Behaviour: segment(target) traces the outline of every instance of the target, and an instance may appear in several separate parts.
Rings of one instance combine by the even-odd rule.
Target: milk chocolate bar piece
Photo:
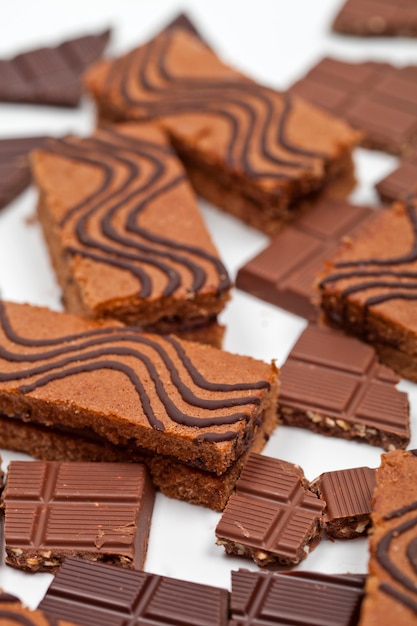
[[[78,106],[82,93],[82,85],[81,76],[90,64],[100,58],[110,38],[110,29],[101,33],[83,36],[65,41],[54,47],[44,47],[21,53],[12,58],[0,60],[0,102],[10,102],[55,105],[73,107]]]
[[[281,370],[281,385],[278,412],[283,423],[308,429],[321,434],[360,441],[388,449],[406,446],[410,439],[408,395],[395,388],[399,380],[392,370],[380,364],[374,350],[368,345],[329,328],[309,325],[298,340]]]
[[[258,565],[263,566],[272,564],[291,565],[299,563],[317,544],[321,538],[321,518],[325,503],[306,488],[302,471],[299,467],[287,462],[253,453],[245,465],[236,486],[236,493],[231,495],[216,529],[217,545],[223,545],[227,553],[252,558]]]
[[[376,471],[376,487],[373,494],[373,509],[372,514],[373,530],[370,540],[370,549],[369,572],[365,590],[365,596],[361,613],[360,626],[394,623],[400,626],[409,626],[417,621],[417,570],[416,566],[417,484],[417,456],[415,451],[394,451],[383,455],[381,465]]]
[[[153,125],[130,124],[98,131],[91,137],[82,139],[74,137],[50,142],[46,148],[33,154],[33,173],[40,192],[38,213],[64,295],[65,306],[69,311],[95,318],[115,318],[125,323],[137,325],[150,332],[180,332],[190,338],[198,332],[198,338],[207,343],[221,344],[222,333],[215,321],[229,297],[230,282],[226,269],[220,259],[202,218],[195,198],[180,162],[170,147],[164,134]],[[62,184],[69,176],[72,185]]]
[[[342,247],[324,273],[320,285],[322,309],[328,322],[372,344],[381,360],[403,377],[417,382],[417,360],[416,356],[417,328],[415,320],[415,302],[417,298],[417,240],[416,236],[417,198],[415,197],[407,202],[377,214],[364,228],[350,244]]]
[[[375,470],[368,467],[359,467],[327,472],[322,474],[310,484],[310,488],[321,498],[326,502],[323,519],[326,534],[333,539],[352,539],[367,534],[371,524],[371,499],[373,490],[375,486]]]
[[[44,612],[40,610],[31,610],[22,604],[18,597],[4,591],[0,590],[0,622],[5,626],[77,626],[68,620],[68,616],[57,621],[46,616]]]
[[[417,195],[417,153],[413,153],[402,160],[397,168],[376,184],[375,187],[381,199],[385,202],[392,202],[398,200],[406,201],[411,196]]]
[[[7,205],[21,192],[29,185],[31,178],[29,161],[28,156],[32,150],[42,147],[46,142],[48,138],[44,136],[34,136],[36,137],[13,138],[0,140],[0,209]]]
[[[39,606],[51,619],[61,619],[69,614],[79,626],[113,626],[117,624],[139,624],[157,626],[172,624],[180,626],[227,626],[229,594],[225,589],[137,571],[125,570],[101,563],[93,563],[74,558],[67,558],[59,570]]]
[[[352,182],[351,152],[359,137],[348,125],[296,98],[276,92],[257,84],[234,69],[225,65],[200,39],[185,29],[174,28],[164,30],[150,42],[115,60],[96,64],[86,75],[86,83],[95,100],[102,121],[137,120],[155,120],[164,128],[185,165],[192,183],[198,193],[220,207],[259,229],[271,234],[296,215],[306,204],[315,201],[320,193],[328,193],[333,185],[344,187],[331,192],[346,195]]]
[[[356,206],[344,201],[327,200],[320,202],[275,237],[265,249],[239,269],[236,279],[236,286],[240,289],[307,319],[317,319],[318,309],[313,302],[314,291],[313,286],[317,280],[317,276],[322,272],[324,263],[333,257],[341,240],[353,236],[358,229],[373,213],[371,208],[363,206]]]
[[[417,37],[417,6],[414,0],[346,0],[333,22],[333,30],[340,33],[359,36],[388,36]]]
[[[406,155],[417,143],[417,113],[415,105],[417,99],[416,66],[409,66],[400,68],[386,63],[372,61],[368,62],[353,63],[326,57],[310,70],[305,77],[298,81],[291,87],[290,92],[305,98],[311,102],[344,119],[363,133],[362,143],[365,147],[386,151],[393,154]]]
[[[10,461],[2,502],[5,512],[5,525],[6,563],[14,567],[33,572],[54,572],[66,556],[80,556],[91,560],[104,561],[128,568],[143,569],[145,561],[155,494],[146,467],[140,464],[128,463],[25,462],[21,461]]]
[[[277,573],[261,571],[257,572],[240,570],[232,572],[232,587],[230,603],[231,615],[229,626],[266,626],[270,624],[292,624],[296,626],[356,626],[363,596],[364,577],[360,575],[338,574],[326,574],[305,571],[299,572]]]
[[[87,450],[91,441],[96,452],[103,448],[125,454],[125,460],[137,460],[137,454],[148,456],[150,466],[156,458],[181,464],[185,474],[188,469],[201,471],[200,484],[206,475],[209,480],[232,470],[261,436],[263,442],[276,425],[277,372],[274,366],[246,357],[235,355],[195,343],[182,341],[174,337],[139,333],[135,327],[126,327],[116,323],[98,323],[65,313],[57,313],[41,307],[0,302],[0,412],[10,421],[22,427],[29,426],[85,440]],[[24,436],[12,431],[15,446],[30,452],[32,443]],[[211,506],[209,502],[201,502],[199,491],[181,489],[179,484],[180,497]],[[58,445],[56,452],[62,454],[62,449]],[[52,447],[50,459],[56,450]],[[3,440],[7,443],[7,431]]]

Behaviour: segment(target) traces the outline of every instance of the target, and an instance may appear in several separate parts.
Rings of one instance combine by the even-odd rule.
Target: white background
[[[417,42],[410,39],[385,39],[363,40],[330,34],[329,26],[341,0],[314,1],[310,0],[134,0],[72,0],[66,3],[49,0],[0,0],[0,58],[6,58],[31,47],[56,44],[65,39],[113,27],[113,38],[108,52],[113,55],[126,51],[150,37],[181,10],[185,10],[223,59],[262,82],[282,90],[326,54],[349,60],[381,59],[400,64],[417,63]],[[215,543],[214,531],[220,515],[203,508],[172,500],[158,494],[153,519],[146,565],[146,571],[230,588],[230,571],[239,567],[258,569],[251,561],[227,557]],[[31,220],[35,213],[36,191],[30,188],[0,213],[0,289],[3,298],[61,308],[60,297],[39,226]],[[305,324],[303,320],[236,290],[221,320],[227,325],[224,349],[269,361],[273,358],[281,365]],[[292,428],[278,427],[264,453],[301,464],[310,480],[325,471],[364,465],[377,467],[381,451],[368,445],[327,438]],[[0,104],[0,138],[39,134],[88,133],[94,128],[94,109],[86,98],[78,110]],[[233,278],[241,265],[267,244],[267,237],[243,225],[201,201],[202,210],[222,256]],[[345,543],[323,540],[299,567],[326,572],[365,572],[367,567],[367,541],[363,539]],[[353,196],[356,202],[377,203],[373,185],[393,168],[397,160],[381,153],[357,150],[355,156],[359,185]],[[47,574],[24,574],[2,564],[0,568],[0,587],[16,594],[34,609],[42,598],[52,577]],[[412,447],[417,447],[417,387],[403,380],[399,386],[411,394]],[[30,458],[2,450],[3,468],[11,458]]]

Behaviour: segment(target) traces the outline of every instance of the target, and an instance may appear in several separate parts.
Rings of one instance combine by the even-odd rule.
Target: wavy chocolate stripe
[[[128,377],[138,395],[144,412],[150,425],[157,430],[163,430],[164,426],[154,412],[148,395],[139,377],[131,367],[120,361],[108,359],[109,356],[131,357],[144,364],[152,381],[158,397],[171,421],[190,427],[204,428],[214,426],[230,424],[249,419],[248,413],[240,412],[224,415],[213,415],[206,417],[199,417],[187,414],[177,407],[165,389],[152,359],[147,355],[131,347],[112,345],[115,341],[129,342],[144,345],[155,350],[164,363],[172,382],[185,403],[209,411],[239,406],[259,405],[261,400],[256,396],[225,397],[217,399],[207,399],[199,397],[183,382],[177,368],[162,345],[148,337],[131,334],[128,328],[117,328],[101,329],[52,340],[49,345],[61,345],[58,349],[32,354],[18,354],[0,347],[0,357],[11,362],[45,362],[37,366],[6,373],[0,373],[0,382],[15,381],[31,378],[35,379],[19,387],[20,391],[25,394],[56,380],[62,379],[79,373],[106,369],[110,369],[121,372]],[[270,387],[268,381],[257,381],[252,384],[244,383],[235,385],[215,384],[205,380],[198,372],[175,339],[161,339],[173,346],[187,372],[195,384],[203,389],[217,392],[221,395],[233,390],[253,390]],[[10,326],[3,303],[0,303],[0,318],[4,333],[9,340],[28,347],[38,347],[39,344],[17,335]],[[232,438],[232,433],[205,433],[203,437],[217,437],[218,441]],[[98,332],[109,330],[108,336],[100,336]],[[69,337],[72,343],[66,346]]]
[[[340,293],[343,302],[350,295],[372,289],[381,291],[373,294],[366,299],[364,304],[366,308],[394,299],[413,300],[417,299],[417,273],[407,269],[389,269],[394,267],[412,263],[417,261],[417,225],[416,202],[410,199],[405,206],[407,216],[413,236],[413,242],[409,251],[399,256],[387,258],[370,258],[348,261],[335,262],[335,272],[325,277],[320,283],[319,288],[323,290],[326,285],[337,284],[341,280],[360,279],[356,283],[345,288]],[[385,269],[374,269],[381,267]],[[414,289],[416,293],[412,293]]]
[[[394,527],[382,537],[377,546],[376,551],[376,557],[380,565],[397,584],[412,595],[411,596],[389,583],[382,583],[379,588],[385,593],[393,597],[396,601],[404,604],[409,608],[417,615],[417,592],[416,581],[406,574],[403,568],[396,565],[393,561],[392,556],[401,558],[405,554],[399,552],[395,546],[391,549],[393,543],[397,542],[403,535],[417,526],[417,517],[415,514],[412,518]],[[390,519],[401,517],[406,514],[417,509],[417,501],[396,511],[384,517],[384,519]],[[410,552],[406,548],[405,555],[411,566],[414,571],[416,562],[410,561]],[[411,542],[415,548],[414,539]]]
[[[227,290],[231,285],[225,268],[220,259],[199,247],[180,243],[171,239],[152,233],[138,224],[138,216],[151,202],[184,182],[185,178],[183,174],[167,177],[167,167],[162,156],[168,153],[163,147],[148,141],[130,141],[115,131],[106,130],[104,137],[84,140],[80,146],[67,140],[50,143],[49,151],[79,162],[98,167],[103,173],[103,180],[92,194],[69,209],[61,220],[60,226],[64,227],[69,219],[75,219],[74,230],[78,244],[67,247],[68,252],[128,271],[137,279],[140,285],[139,297],[148,297],[152,295],[152,279],[144,267],[138,267],[138,263],[155,267],[165,275],[167,282],[163,292],[164,297],[171,296],[182,284],[182,277],[172,264],[185,267],[192,277],[190,288],[193,293],[201,290],[207,279],[206,271],[194,258],[204,259],[213,266],[218,276],[218,293]],[[129,203],[133,203],[121,232],[114,227],[113,220],[119,209]],[[127,168],[128,174],[115,190],[108,192],[113,181],[115,168],[118,163]],[[132,154],[145,160],[151,167],[151,171],[147,177],[141,174],[139,167]],[[89,232],[88,223],[95,218],[98,222],[103,240],[95,237]],[[134,201],[141,196],[141,201]],[[103,211],[104,203],[107,208]]]
[[[292,109],[292,101],[289,95],[282,95],[282,110],[278,111],[275,101],[277,94],[273,91],[238,76],[233,79],[190,79],[169,73],[166,64],[173,31],[168,31],[159,37],[113,64],[107,78],[107,88],[115,82],[120,86],[121,95],[129,106],[142,108],[144,119],[151,119],[179,114],[209,112],[222,118],[228,123],[230,129],[226,160],[230,166],[234,165],[242,168],[255,178],[267,177],[279,179],[290,179],[298,175],[299,169],[312,169],[312,159],[329,157],[322,152],[304,149],[291,143],[286,136],[287,121]],[[277,165],[296,170],[293,174],[287,172],[261,171],[250,164],[250,146],[256,146],[256,150],[272,167]],[[130,83],[132,79],[142,92],[151,97],[138,98],[130,93]],[[278,156],[269,148],[270,142],[282,152],[287,153],[288,157]],[[245,130],[235,111],[237,108],[247,121]],[[235,154],[238,140],[243,144],[239,155]],[[156,77],[154,81],[149,80],[150,68]],[[302,158],[302,160],[294,160],[294,156]],[[259,115],[259,108],[263,111]]]

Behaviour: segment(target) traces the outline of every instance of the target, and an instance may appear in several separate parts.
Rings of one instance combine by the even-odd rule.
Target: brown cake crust
[[[56,313],[43,308],[1,302],[0,311],[1,328],[0,412],[12,420],[72,433],[102,445],[107,443],[135,456],[135,452],[166,457],[214,476],[224,474],[250,449],[260,431],[264,440],[276,424],[276,400],[278,388],[275,367],[250,358],[219,351],[208,346],[182,341],[172,336],[162,336],[138,333],[135,329],[116,324],[100,324],[67,314]]]
[[[163,32],[149,43],[114,61],[105,61],[94,66],[86,75],[86,85],[95,98],[101,120],[157,120],[168,133],[187,166],[191,162],[203,177],[227,188],[235,199],[234,203],[251,202],[248,208],[231,211],[261,230],[271,233],[276,231],[288,217],[289,206],[294,213],[298,202],[323,189],[336,173],[344,170],[359,136],[345,124],[299,99],[262,87],[221,62],[212,51],[190,33],[177,29]],[[228,210],[228,202],[215,193],[216,201],[221,208]],[[196,184],[197,190],[213,199],[213,193],[204,192],[206,185]]]
[[[38,151],[33,157],[33,170],[40,192],[38,212],[58,278],[64,292],[65,305],[69,311],[95,318],[116,318],[125,323],[138,325],[153,332],[187,332],[198,337],[207,326],[208,339],[218,342],[222,333],[215,329],[216,319],[229,297],[230,282],[201,216],[193,193],[185,178],[182,166],[170,148],[163,133],[153,125],[125,125],[98,131],[90,138],[82,139],[73,137],[50,143],[45,151]]]
[[[405,205],[398,204],[392,209],[377,214],[355,238],[343,246],[327,270],[319,285],[321,296],[321,306],[327,321],[372,344],[377,351],[381,360],[402,376],[417,382],[417,321],[415,313],[415,302],[417,298],[417,263],[415,226],[417,213],[417,201],[414,197]]]
[[[373,506],[372,515],[373,530],[370,541],[369,573],[365,589],[365,597],[361,611],[360,626],[373,626],[394,623],[398,626],[407,626],[416,622],[417,612],[417,577],[415,564],[417,492],[417,457],[414,451],[395,451],[382,455],[381,467],[376,470],[376,486],[373,493],[372,502]]]

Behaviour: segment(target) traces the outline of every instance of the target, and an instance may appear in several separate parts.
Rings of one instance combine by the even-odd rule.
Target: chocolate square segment
[[[415,146],[417,138],[417,115],[415,105],[416,97],[415,66],[399,68],[383,62],[368,62],[354,63],[332,58],[324,58],[303,77],[290,88],[290,92],[301,96],[348,121],[352,125],[363,133],[362,143],[366,147],[382,150],[395,154],[407,154]]]
[[[145,560],[150,524],[154,501],[154,491],[146,468],[141,464],[30,462],[12,461],[9,465],[7,481],[3,496],[6,521],[5,525],[6,561],[9,565],[31,571],[54,571],[60,564],[65,556],[72,555],[83,556],[90,559],[107,561],[126,567],[142,568]]]
[[[281,233],[277,235],[265,249],[239,269],[236,280],[237,287],[255,296],[308,319],[316,319],[319,310],[314,304],[314,294],[313,287],[318,275],[322,272],[325,262],[333,257],[342,238],[348,238],[354,235],[373,213],[371,208],[363,206],[356,206],[344,201],[321,201],[310,211],[301,216]]]
[[[345,0],[333,23],[333,30],[343,34],[362,36],[386,36],[417,37],[417,7],[414,0]]]
[[[392,370],[380,364],[374,350],[368,345],[329,328],[309,325],[300,337],[281,370],[281,388],[278,412],[284,424],[301,427],[323,434],[362,441],[389,449],[393,447],[405,447],[410,439],[408,395],[395,389],[399,379]]]
[[[268,626],[272,624],[293,624],[297,626],[356,626],[363,594],[364,576],[359,575],[337,574],[330,575],[304,571],[287,573],[253,572],[240,570],[232,572],[231,615],[229,626]]]
[[[226,626],[228,622],[229,593],[224,589],[138,571],[128,571],[99,563],[91,563],[80,559],[68,558],[59,570],[39,606],[50,619],[61,619],[68,614],[79,626],[108,626],[123,625],[164,626],[171,623],[180,626]]]
[[[231,496],[216,529],[217,544],[224,546],[227,553],[250,557],[259,565],[263,566],[272,563],[284,565],[297,564],[317,544],[321,536],[320,519],[325,503],[305,487],[303,474],[299,467],[289,463],[268,457],[251,454],[236,485],[236,493]]]

